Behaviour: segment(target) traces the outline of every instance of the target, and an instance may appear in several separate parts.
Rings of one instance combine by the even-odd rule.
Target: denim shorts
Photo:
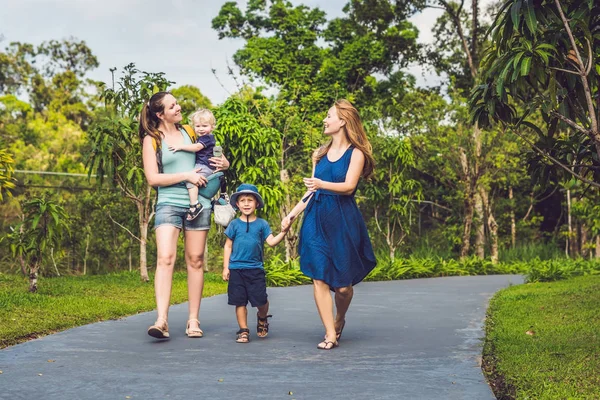
[[[155,216],[154,229],[162,225],[169,225],[174,226],[179,229],[183,229],[187,231],[202,231],[210,229],[210,222],[211,208],[206,208],[192,221],[186,220],[188,208],[175,206],[164,204],[157,204],[155,211]]]

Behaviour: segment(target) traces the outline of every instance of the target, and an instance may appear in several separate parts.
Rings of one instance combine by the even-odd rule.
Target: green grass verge
[[[154,288],[152,281],[145,283],[140,281],[139,273],[127,273],[87,276],[70,276],[40,279],[38,292],[34,294],[28,292],[28,279],[21,276],[0,274],[0,348],[19,343],[29,339],[77,326],[108,319],[113,319],[155,309]],[[185,272],[175,272],[171,300],[174,304],[187,301],[187,276]],[[227,285],[218,274],[205,274],[204,297],[225,293]]]
[[[600,399],[600,275],[576,277],[568,280],[548,283],[534,283],[506,288],[495,295],[490,303],[486,325],[486,338],[484,348],[484,368],[498,399]]]

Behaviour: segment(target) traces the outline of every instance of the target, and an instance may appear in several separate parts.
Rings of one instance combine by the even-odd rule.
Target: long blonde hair
[[[374,171],[375,163],[372,153],[372,147],[368,139],[358,112],[356,108],[346,99],[340,99],[334,103],[339,119],[345,121],[343,128],[350,143],[364,154],[365,162],[362,173],[363,178],[369,178]],[[324,157],[332,146],[332,139],[327,144],[317,149],[315,157],[316,163]]]

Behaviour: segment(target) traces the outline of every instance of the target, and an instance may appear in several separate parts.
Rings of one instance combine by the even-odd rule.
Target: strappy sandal
[[[236,334],[236,342],[239,343],[248,343],[250,340],[250,332],[248,328],[241,328]]]
[[[323,350],[331,350],[334,348],[339,346],[338,342],[337,341],[333,342],[328,340],[324,340],[318,344],[317,347],[318,349]]]
[[[196,203],[195,205],[190,205],[190,207],[187,213],[187,217],[185,218],[189,221],[192,221],[200,215],[204,208],[200,203]]]
[[[167,321],[163,318],[158,318],[155,323],[155,324],[149,327],[147,333],[151,336],[158,339],[162,339],[169,338],[170,336],[168,330],[168,325]],[[164,324],[159,324],[160,321],[164,322]]]
[[[199,328],[200,324],[199,320],[197,319],[192,319],[188,320],[185,332],[188,337],[191,338],[202,338],[203,336],[203,331]],[[194,321],[198,323],[198,328],[190,329],[190,322],[194,322]]]
[[[269,325],[268,318],[272,317],[272,315],[267,315],[266,317],[262,318],[260,317],[258,311],[257,314],[257,336],[261,338],[266,338],[268,334],[269,329]]]

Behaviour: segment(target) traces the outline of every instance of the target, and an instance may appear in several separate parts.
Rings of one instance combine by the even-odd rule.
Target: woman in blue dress
[[[332,139],[313,153],[313,173],[311,178],[303,178],[307,191],[301,200],[282,222],[282,228],[286,228],[303,211],[304,218],[300,232],[299,249],[301,271],[313,279],[315,303],[325,329],[325,338],[318,345],[318,349],[329,350],[337,347],[345,324],[345,317],[353,296],[353,286],[363,280],[377,264],[364,220],[357,206],[354,197],[360,177],[369,178],[374,168],[372,150],[356,108],[348,100],[339,100],[330,108],[324,121],[324,134]],[[335,292],[336,313],[334,318],[331,290]]]

